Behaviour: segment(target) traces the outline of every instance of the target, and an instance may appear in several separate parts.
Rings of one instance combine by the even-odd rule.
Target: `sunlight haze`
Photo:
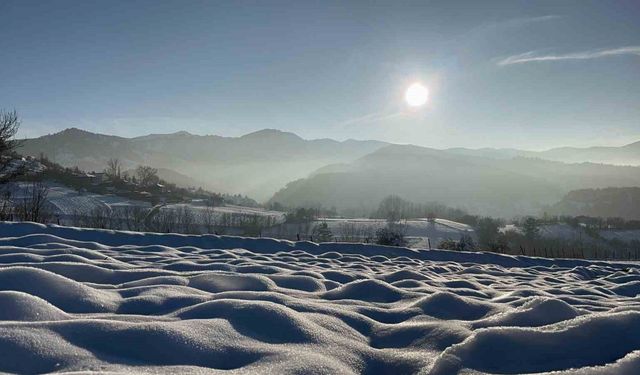
[[[243,2],[207,1],[21,1],[1,1],[0,47],[5,53],[2,60],[0,102],[24,114],[22,136],[33,137],[75,127],[114,135],[131,136],[187,130],[191,133],[238,136],[268,127],[293,132],[305,138],[370,139],[435,147],[513,147],[538,150],[558,146],[621,145],[635,141],[639,133],[640,44],[640,8],[635,1],[489,1],[477,2],[435,1],[403,4],[352,2],[278,2],[270,6],[240,6]],[[411,82],[426,81],[431,92],[429,110],[419,115],[395,115],[402,107],[398,100]]]

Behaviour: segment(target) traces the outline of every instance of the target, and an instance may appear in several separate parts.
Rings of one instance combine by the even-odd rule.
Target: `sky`
[[[560,146],[622,145],[640,140],[640,3],[636,1],[290,1],[101,1],[93,0],[63,1],[0,0],[0,109],[17,110],[22,119],[20,137],[34,137],[73,127],[126,137],[186,130],[191,133],[237,136],[268,127],[293,132],[305,138],[372,139],[434,147],[506,147],[537,150]],[[429,100],[423,108],[409,108],[404,101],[404,90],[416,81],[429,87]]]

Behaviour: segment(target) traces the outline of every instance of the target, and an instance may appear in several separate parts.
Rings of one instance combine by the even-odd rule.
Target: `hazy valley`
[[[202,187],[210,190],[234,194],[243,194],[263,202],[280,203],[286,207],[305,206],[335,207],[346,212],[358,212],[366,216],[387,195],[395,194],[414,202],[436,202],[463,209],[475,214],[506,217],[540,214],[570,191],[580,189],[639,186],[640,180],[640,143],[619,147],[597,147],[581,149],[557,149],[541,152],[510,150],[433,149],[407,145],[395,145],[377,141],[304,140],[294,134],[268,129],[240,137],[200,136],[184,132],[128,138],[96,134],[73,128],[51,135],[26,140],[20,151],[26,155],[38,156],[42,154],[66,167],[77,167],[89,171],[102,171],[110,158],[118,157],[126,169],[142,164],[158,168],[160,177],[182,186]],[[624,159],[629,165],[612,164]]]

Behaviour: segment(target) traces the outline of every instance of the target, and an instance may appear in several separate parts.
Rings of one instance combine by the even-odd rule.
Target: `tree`
[[[312,232],[312,236],[318,241],[316,242],[328,242],[332,241],[333,237],[333,234],[328,225],[325,221],[315,226]]]
[[[302,207],[296,209],[293,211],[286,213],[286,223],[306,223],[310,222],[314,220],[318,217],[318,210],[313,208],[306,208]]]
[[[471,251],[475,250],[475,245],[471,236],[467,235],[462,235],[460,240],[456,241],[451,239],[446,239],[440,242],[438,246],[439,249],[451,250],[460,251]]]
[[[145,207],[137,206],[125,205],[120,211],[120,219],[123,223],[124,229],[128,230],[137,231],[143,231],[145,228],[145,220],[149,212]]]
[[[201,211],[202,223],[205,229],[205,233],[215,233],[216,219],[216,213],[214,207],[214,203],[207,199],[205,209]]]
[[[149,187],[158,183],[159,181],[158,170],[149,166],[143,166],[141,165],[136,168],[136,175],[140,184],[145,187]]]
[[[16,111],[7,112],[3,111],[0,111],[0,184],[3,184],[15,178],[23,172],[23,166],[15,164],[15,150],[20,146],[20,142],[15,139],[15,138],[20,126],[20,122]]]
[[[476,225],[475,230],[477,234],[479,245],[485,248],[489,248],[496,244],[497,239],[499,232],[499,224],[498,220],[493,219],[489,217],[485,217],[478,220]]]
[[[394,223],[399,221],[405,217],[405,208],[408,203],[398,196],[394,195],[389,195],[382,200],[379,205],[376,215],[377,217],[381,217],[385,219],[390,223]]]
[[[15,208],[17,218],[21,221],[46,222],[50,219],[51,213],[47,208],[47,200],[49,189],[45,183],[41,182],[34,182],[29,186],[25,186],[24,198],[18,202]]]
[[[177,231],[180,233],[191,234],[196,234],[196,218],[195,214],[191,208],[187,205],[181,205],[175,210],[176,224]]]
[[[472,237],[468,235],[462,235],[458,243],[459,249],[459,251],[474,251],[476,247]]]
[[[271,225],[272,223],[268,217],[264,217],[256,214],[249,214],[247,215],[240,215],[238,218],[240,222],[240,226],[243,230],[243,235],[253,237],[261,237],[263,229]]]
[[[357,242],[363,239],[361,235],[363,230],[359,228],[357,224],[352,222],[346,221],[338,224],[337,231],[339,236],[339,240],[345,242]]]
[[[459,250],[458,243],[459,242],[451,239],[443,239],[437,246],[438,249],[449,250]]]
[[[528,240],[532,241],[538,238],[540,230],[539,226],[539,222],[533,217],[527,217],[522,224],[522,228],[524,235]]]
[[[118,181],[122,179],[122,175],[121,171],[122,165],[118,158],[112,158],[107,161],[107,167],[104,172],[112,181]]]
[[[376,230],[375,234],[376,240],[376,244],[382,245],[393,246],[406,246],[405,234],[404,233],[404,228],[398,225],[390,225]]]

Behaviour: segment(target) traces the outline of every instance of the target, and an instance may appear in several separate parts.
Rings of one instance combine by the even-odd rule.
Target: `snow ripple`
[[[521,374],[525,373],[596,374],[634,374],[640,366],[640,265],[636,263],[546,259],[444,251],[424,251],[368,245],[295,243],[268,239],[118,232],[59,227],[25,223],[0,223],[0,372],[25,373],[97,371],[173,373],[382,374]]]

